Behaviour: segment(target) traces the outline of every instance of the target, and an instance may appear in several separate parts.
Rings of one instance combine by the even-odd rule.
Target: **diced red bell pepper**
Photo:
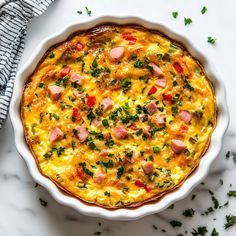
[[[126,32],[122,34],[122,38],[129,42],[130,45],[132,45],[136,43],[137,39],[136,37],[132,36],[130,32]]]
[[[87,99],[87,105],[90,106],[94,106],[96,102],[96,97],[94,96],[88,96]]]
[[[79,168],[78,166],[77,170],[77,174],[79,178],[83,181],[84,181],[88,180],[89,177],[80,166]]]
[[[151,94],[155,94],[157,90],[158,89],[154,86],[152,86],[149,91],[148,94],[150,95]]]
[[[188,126],[184,125],[181,125],[180,130],[181,133],[186,133],[188,130]]]
[[[68,73],[69,75],[70,70],[71,70],[70,66],[66,66],[64,67],[63,67],[60,74],[62,78],[63,77],[66,76]]]
[[[144,183],[139,180],[136,180],[135,183],[136,186],[139,187],[143,188],[147,191],[145,192],[150,192],[151,191]]]
[[[164,100],[168,102],[172,102],[172,95],[170,94],[163,94],[163,96]]]
[[[181,65],[177,62],[176,62],[172,64],[174,65],[173,66],[178,73],[182,73],[183,71],[183,69]]]
[[[73,108],[73,111],[72,116],[74,119],[74,120],[78,122],[81,121],[82,117],[77,108]]]
[[[84,48],[84,45],[79,42],[78,42],[76,46],[76,48],[79,52],[80,51]]]

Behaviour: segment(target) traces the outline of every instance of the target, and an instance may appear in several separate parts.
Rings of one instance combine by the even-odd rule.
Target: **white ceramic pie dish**
[[[36,49],[28,61],[18,73],[15,83],[13,95],[10,108],[10,115],[15,134],[15,141],[17,150],[26,162],[30,172],[35,181],[46,188],[57,201],[64,205],[70,206],[79,212],[86,215],[105,218],[113,220],[133,220],[148,215],[162,211],[175,202],[187,196],[195,186],[199,184],[206,176],[212,163],[219,153],[221,148],[225,132],[227,128],[229,120],[226,99],[225,88],[223,82],[215,73],[215,68],[203,54],[197,50],[193,44],[184,37],[179,35],[165,26],[154,22],[149,22],[148,20],[136,17],[122,16],[102,16],[104,17],[94,18],[92,20],[80,23],[73,23],[69,25],[61,31],[45,39]],[[23,127],[20,115],[20,103],[23,89],[25,82],[28,77],[34,70],[37,64],[44,54],[51,46],[64,40],[72,33],[76,31],[88,29],[103,23],[126,24],[138,24],[148,28],[158,30],[173,39],[181,43],[187,48],[190,53],[202,63],[209,78],[213,84],[215,89],[216,101],[218,110],[217,117],[217,124],[211,138],[211,142],[207,151],[201,160],[199,166],[180,187],[176,190],[166,195],[157,202],[150,203],[134,209],[124,209],[110,210],[93,205],[88,205],[81,201],[65,194],[51,181],[40,173],[33,156],[25,140]]]

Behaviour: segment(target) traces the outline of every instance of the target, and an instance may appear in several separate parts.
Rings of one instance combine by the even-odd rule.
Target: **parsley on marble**
[[[207,42],[213,45],[215,45],[216,41],[216,39],[209,36]]]
[[[43,207],[47,207],[48,205],[47,201],[46,201],[41,198],[39,198],[40,203]]]
[[[207,11],[207,7],[205,6],[204,5],[201,11],[202,14],[205,14]]]
[[[211,236],[219,236],[219,234],[214,227],[211,234]]]
[[[83,12],[79,10],[76,12],[80,15],[82,15]]]
[[[230,191],[226,194],[230,197],[236,197],[236,191],[230,190],[232,191]]]
[[[225,226],[224,224],[225,229],[232,227],[236,222],[236,216],[232,215],[226,215],[226,221]]]
[[[176,220],[173,220],[168,223],[170,223],[172,227],[181,227],[182,225],[182,223],[181,222]]]
[[[172,16],[175,18],[179,17],[178,16],[178,12],[172,12]]]
[[[192,229],[194,230],[190,233],[194,236],[199,236],[197,235],[204,236],[205,236],[208,231],[206,227],[207,226],[201,226],[196,229]]]
[[[184,22],[185,26],[190,25],[192,23],[192,19],[190,18],[184,18]]]
[[[86,5],[85,9],[88,16],[91,16],[92,14],[92,12]]]
[[[192,217],[195,213],[195,212],[191,207],[190,209],[186,209],[182,214],[186,217]]]

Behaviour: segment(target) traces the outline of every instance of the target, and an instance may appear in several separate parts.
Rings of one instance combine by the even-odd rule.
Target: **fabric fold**
[[[27,30],[27,24],[33,17],[41,15],[54,0],[3,0],[0,4],[0,129],[7,116],[14,85],[14,81],[16,76],[17,68],[19,62],[24,48],[24,44]]]

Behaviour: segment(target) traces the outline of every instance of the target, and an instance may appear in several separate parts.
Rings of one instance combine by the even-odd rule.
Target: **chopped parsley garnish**
[[[79,10],[76,12],[80,15],[82,15],[83,12]]]
[[[153,149],[154,154],[155,153],[159,153],[160,152],[160,148],[158,146],[154,146]]]
[[[230,197],[236,197],[236,191],[230,190],[232,191],[230,191],[226,194]]]
[[[125,93],[130,89],[132,84],[131,79],[125,79],[123,80],[122,81],[122,91]]]
[[[232,215],[227,215],[226,217],[226,221],[227,221],[224,226],[225,228],[226,229],[233,226],[236,222],[236,216]]]
[[[174,220],[170,221],[170,223],[172,227],[181,227],[182,225],[183,224],[179,221]]]
[[[41,198],[39,198],[40,203],[43,207],[47,207],[48,205],[47,201],[46,201]]]
[[[208,38],[207,42],[213,45],[216,43],[216,39],[211,37],[208,37]]]
[[[85,162],[82,162],[78,164],[83,168],[83,170],[86,174],[91,176],[92,178],[93,176],[93,172],[86,168],[86,163]]]
[[[96,164],[99,165],[100,165],[106,168],[111,168],[115,165],[114,164],[113,160],[108,160],[107,162],[103,161],[97,161]]]
[[[103,126],[105,127],[109,127],[109,124],[107,119],[103,119],[102,122]]]
[[[49,55],[49,58],[52,58],[50,59],[55,58],[55,54],[53,52]]]
[[[172,12],[172,16],[175,18],[179,17],[178,16],[178,12]]]
[[[85,9],[88,16],[91,16],[92,12],[86,5]]]
[[[190,233],[194,236],[199,236],[197,235],[204,236],[205,236],[208,231],[206,227],[207,226],[201,226],[196,229],[192,229],[194,230]]]
[[[106,191],[105,190],[104,195],[110,197],[111,196],[110,192]]]
[[[219,236],[219,234],[214,227],[211,234],[211,236]]]
[[[185,217],[192,217],[194,215],[195,211],[191,208],[186,210],[182,213]]]
[[[38,87],[41,88],[45,87],[44,86],[44,83],[39,83]]]
[[[44,113],[42,111],[40,114],[40,123],[42,123],[44,115]]]
[[[205,14],[207,11],[207,7],[205,6],[204,5],[201,11],[202,14]]]
[[[64,151],[66,149],[64,147],[61,147],[57,148],[57,153],[58,157],[60,157]]]
[[[184,22],[185,26],[190,25],[192,23],[192,19],[190,18],[184,18]]]
[[[118,166],[117,173],[117,178],[120,179],[122,175],[123,174],[125,169],[124,168],[123,166],[119,167]]]

